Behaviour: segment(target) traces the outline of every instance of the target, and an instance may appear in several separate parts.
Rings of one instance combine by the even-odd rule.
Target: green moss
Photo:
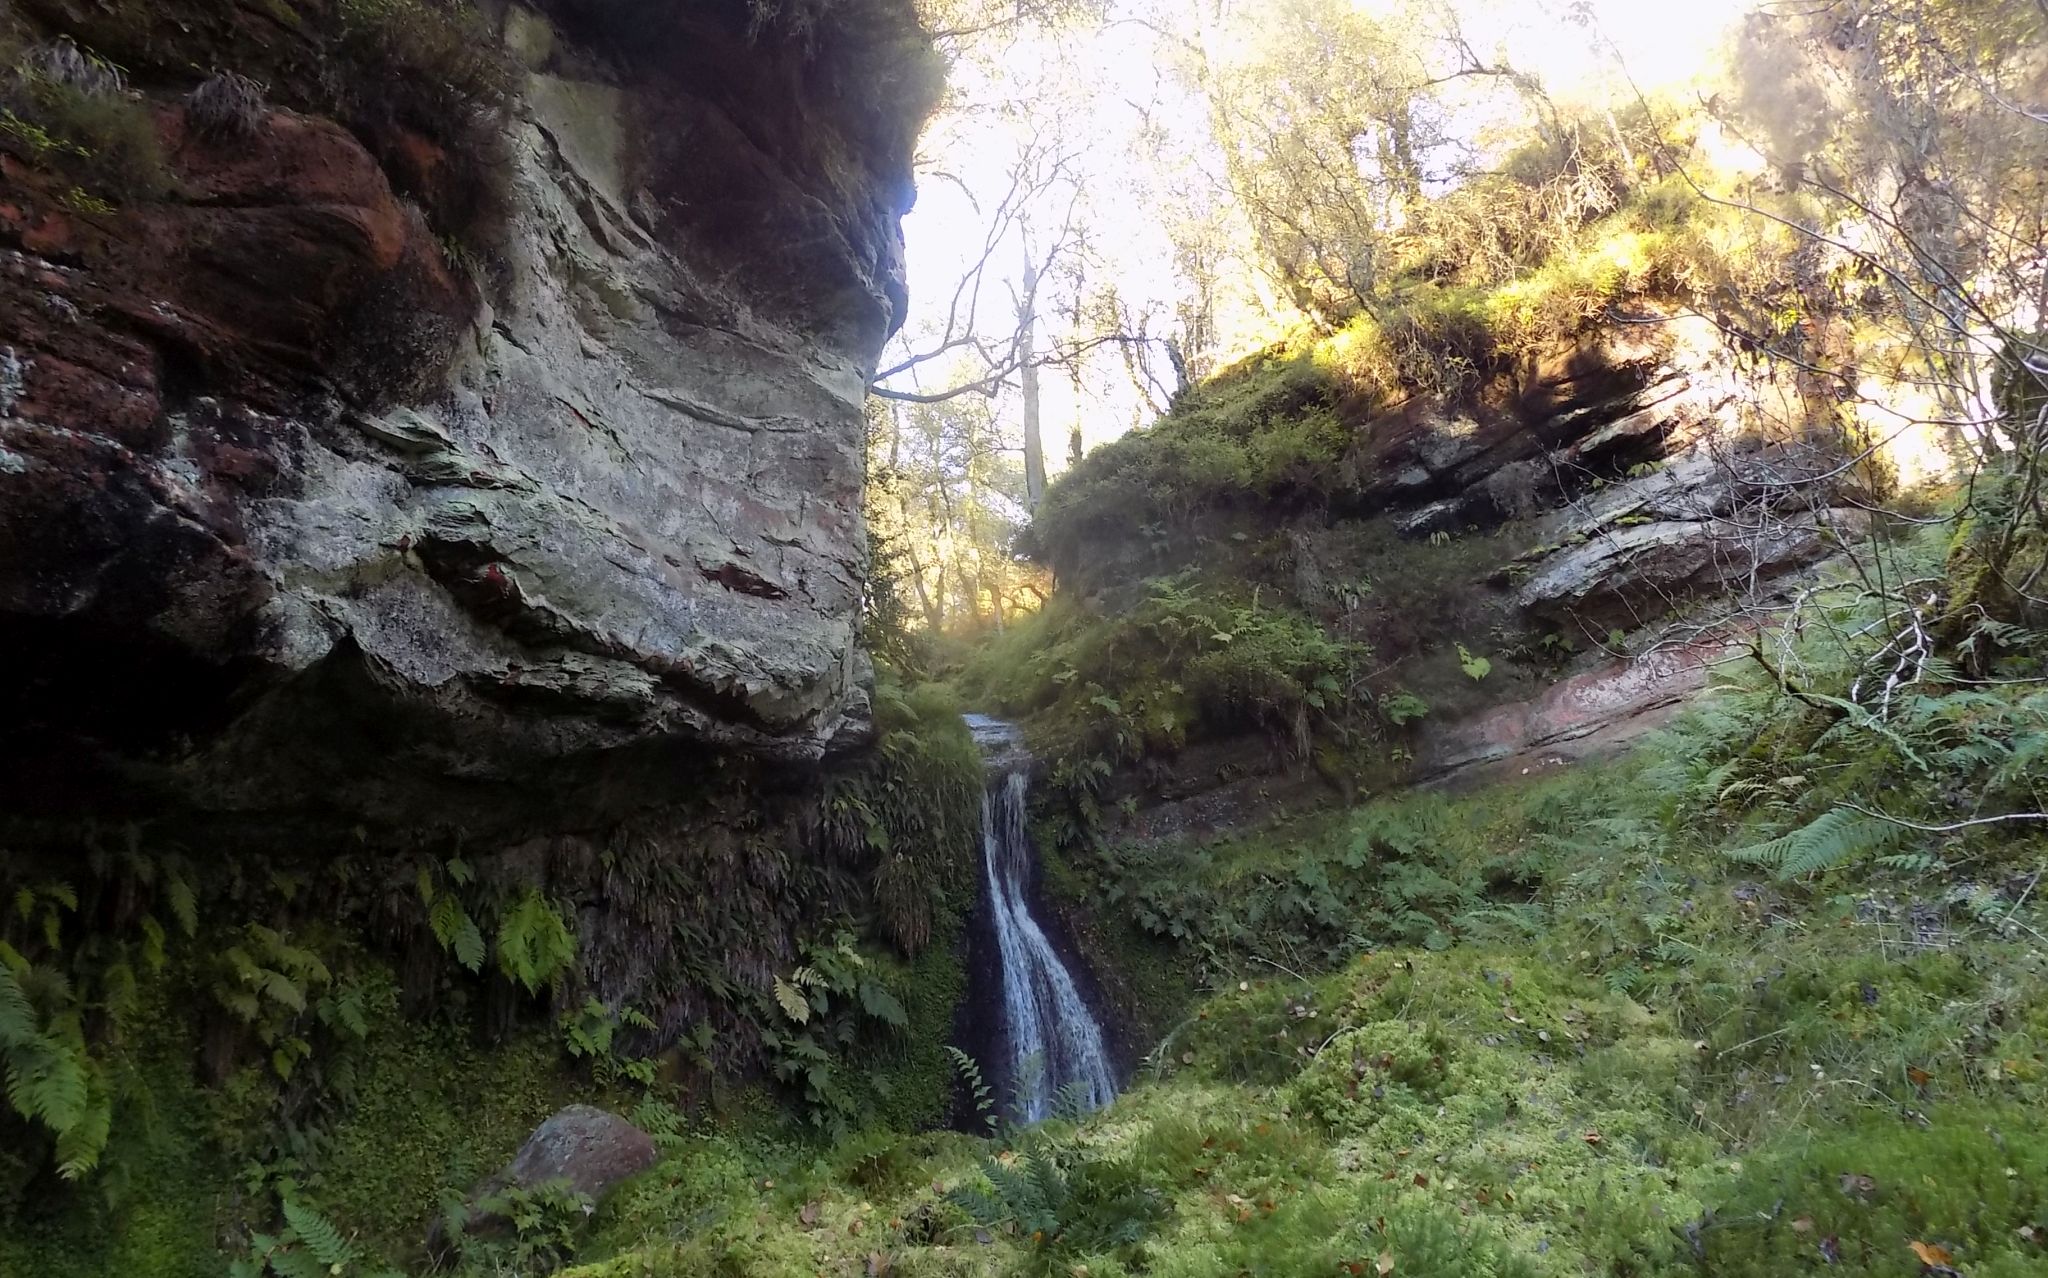
[[[112,1274],[147,1274],[175,1278],[218,1278],[228,1261],[223,1251],[224,1231],[231,1222],[233,1171],[211,1140],[213,1115],[190,1075],[197,1038],[165,1000],[132,1023],[128,1045],[112,1066],[118,1080],[114,1138],[103,1158],[104,1174],[95,1181],[70,1186],[45,1181],[32,1187],[32,1197],[0,1216],[0,1274],[65,1278],[100,1278]]]
[[[1093,758],[1114,764],[1176,749],[1194,736],[1263,728],[1282,736],[1302,734],[1312,719],[1342,712],[1349,679],[1368,654],[1364,646],[1334,636],[1285,602],[1267,601],[1257,589],[1211,585],[1185,576],[1149,581],[1143,598],[1109,616],[1058,602],[967,667],[959,676],[960,686],[986,708],[1028,716],[1027,728],[1044,755],[1070,769]]]
[[[2007,1278],[2040,1273],[2048,1258],[2048,1144],[2040,1139],[2040,1110],[2007,1105],[1962,1105],[1925,1113],[1900,1114],[1870,1106],[1848,1128],[1791,1132],[1748,1159],[1721,1212],[1700,1233],[1704,1256],[1699,1270],[1713,1278],[1762,1278],[1822,1271],[1846,1276],[1914,1273],[1921,1260],[1909,1246],[1917,1241],[1950,1254],[1954,1267],[1973,1276]]]
[[[1334,411],[1341,388],[1309,348],[1282,346],[1238,365],[1182,396],[1170,414],[1154,425],[1094,450],[1050,487],[1029,535],[1036,551],[1051,563],[1082,572],[1087,546],[1126,541],[1134,530],[1165,536],[1191,516],[1231,505],[1255,507],[1325,494],[1350,437]]]
[[[945,1049],[953,1031],[954,1014],[967,991],[967,976],[955,942],[926,949],[919,957],[882,974],[908,1013],[908,1025],[899,1033],[856,1054],[855,1065],[873,1077],[878,1102],[874,1119],[883,1127],[908,1132],[943,1126],[951,1117],[955,1068]]]
[[[394,990],[381,994],[353,1081],[351,1099],[322,1142],[311,1192],[321,1209],[346,1230],[359,1235],[366,1248],[394,1263],[420,1258],[428,1225],[441,1210],[444,1193],[465,1193],[507,1162],[533,1127],[566,1102],[595,1099],[565,1071],[560,1042],[550,1030],[527,1030],[500,1044],[477,1043],[463,1026],[412,1021],[399,1014]]]

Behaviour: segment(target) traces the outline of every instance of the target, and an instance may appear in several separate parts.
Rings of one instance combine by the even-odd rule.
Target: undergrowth
[[[1976,642],[1992,656],[1975,674],[1937,662],[1910,668],[1888,697],[1865,680],[1893,666],[1873,600],[1847,587],[1815,595],[1799,635],[1765,635],[1676,726],[1624,761],[1469,794],[1410,794],[1249,837],[1070,857],[1069,889],[1149,943],[1184,955],[1206,995],[1155,1047],[1128,1093],[1100,1115],[981,1138],[871,1136],[817,1161],[708,1133],[658,1173],[693,1203],[689,1235],[668,1243],[623,1230],[578,1275],[785,1274],[1555,1275],[2034,1274],[2048,1264],[2048,1178],[2039,1113],[2048,1095],[2048,944],[2035,888],[2048,866],[2038,754],[2048,734],[2038,635],[1983,622]]]
[[[82,846],[32,846],[0,860],[0,1069],[0,1274],[220,1273],[233,1258],[245,1274],[373,1274],[422,1264],[425,1229],[445,1194],[461,1194],[501,1166],[537,1121],[572,1098],[610,1105],[667,1139],[681,1131],[680,1107],[717,1110],[753,1088],[800,1143],[883,1123],[909,1130],[946,1120],[954,1076],[943,1047],[966,982],[956,943],[969,903],[981,764],[955,705],[934,688],[906,691],[885,671],[876,692],[877,748],[843,762],[823,788],[778,797],[815,807],[780,827],[763,820],[761,779],[729,773],[680,817],[695,838],[680,845],[662,824],[622,831],[606,849],[537,859],[436,846],[393,855],[200,857],[132,828]],[[542,1273],[576,1245],[585,1217],[536,1198],[499,1213],[533,1226],[506,1239],[465,1239],[464,1273]],[[793,830],[812,846],[778,845]]]

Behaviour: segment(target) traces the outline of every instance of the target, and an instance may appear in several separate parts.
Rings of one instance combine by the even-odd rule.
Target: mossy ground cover
[[[676,1242],[633,1244],[645,1221],[611,1232],[621,1250],[578,1271],[588,1276],[694,1274],[1630,1275],[2015,1275],[2047,1272],[2048,938],[2033,890],[2048,862],[2048,843],[2026,821],[1920,831],[1962,799],[1976,812],[2041,811],[2036,757],[2048,728],[2030,648],[2016,643],[1996,665],[2013,684],[1926,686],[1880,725],[1755,677],[1732,677],[1676,727],[1628,760],[1464,795],[1412,794],[1210,845],[1116,849],[1070,863],[1054,885],[1137,938],[1125,955],[1170,954],[1162,989],[1180,979],[1192,1009],[1163,1035],[1124,1097],[1102,1114],[981,1141],[970,1137],[872,1138],[859,1155],[894,1169],[878,1180],[849,1182],[850,1148],[815,1156],[715,1142],[726,1167],[721,1201]],[[1801,640],[1800,667],[1827,688],[1868,652],[1835,656]],[[656,1179],[696,1184],[704,1154],[685,1150]],[[1876,830],[1833,819],[1871,802],[1895,819]]]

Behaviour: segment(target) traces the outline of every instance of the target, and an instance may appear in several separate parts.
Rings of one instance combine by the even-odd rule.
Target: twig
[[[1920,823],[1897,817],[1849,803],[1842,806],[1859,813],[1892,824],[1922,832],[1939,833],[1951,832],[1967,828],[2013,821],[2048,821],[2048,813],[2011,813],[1968,819],[1954,823],[1937,825]]]

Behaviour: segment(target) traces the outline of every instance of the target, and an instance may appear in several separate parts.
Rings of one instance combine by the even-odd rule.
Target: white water
[[[1100,1028],[1069,971],[1031,911],[1028,894],[1033,851],[1026,822],[1027,775],[1014,728],[976,716],[968,716],[975,735],[999,771],[983,797],[984,867],[1000,961],[1004,1007],[1003,1039],[1016,1119],[1029,1123],[1047,1118],[1063,1092],[1089,1110],[1101,1107],[1115,1096],[1114,1073]]]

